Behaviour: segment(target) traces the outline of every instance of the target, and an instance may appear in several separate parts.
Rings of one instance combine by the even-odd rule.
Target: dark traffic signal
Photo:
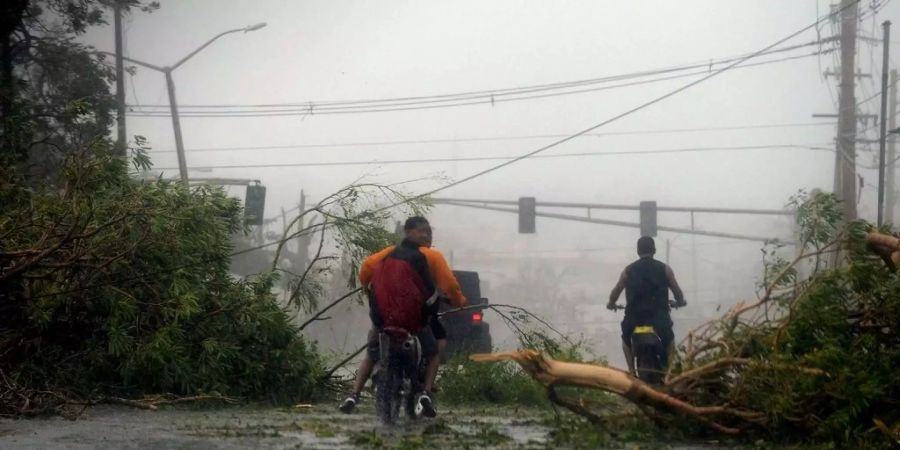
[[[532,234],[536,232],[536,201],[534,197],[520,197],[518,203],[519,233]]]
[[[657,203],[654,201],[642,201],[640,204],[640,232],[641,236],[657,237]]]

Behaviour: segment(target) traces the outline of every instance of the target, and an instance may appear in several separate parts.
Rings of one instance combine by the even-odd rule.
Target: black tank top
[[[668,295],[669,287],[665,264],[650,257],[645,257],[634,262],[626,268],[626,314],[639,315],[652,314],[668,310]]]

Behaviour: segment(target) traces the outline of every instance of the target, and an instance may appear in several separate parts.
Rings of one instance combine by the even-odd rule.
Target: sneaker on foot
[[[353,412],[356,406],[359,401],[359,396],[357,393],[346,398],[339,406],[339,410],[345,414],[349,414]]]
[[[419,397],[418,401],[416,405],[415,411],[417,415],[422,415],[426,417],[433,418],[436,416],[436,412],[434,408],[434,403],[429,393],[423,392]]]

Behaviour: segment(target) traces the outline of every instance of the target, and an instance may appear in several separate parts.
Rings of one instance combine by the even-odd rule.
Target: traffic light
[[[519,221],[518,225],[519,229],[519,233],[528,234],[532,234],[536,232],[536,199],[533,197],[520,197],[518,203],[518,217]]]
[[[250,225],[262,226],[266,192],[266,188],[258,184],[254,185],[248,185],[246,190],[245,205],[245,222]]]
[[[641,236],[657,237],[657,203],[654,201],[642,201],[640,204],[640,232]]]

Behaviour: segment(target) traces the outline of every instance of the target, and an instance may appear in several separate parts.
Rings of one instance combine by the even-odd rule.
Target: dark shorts
[[[430,326],[425,326],[417,335],[422,351],[423,358],[430,358],[437,354],[437,346],[436,337]],[[373,361],[377,361],[380,355],[378,337],[378,333],[375,328],[371,328],[368,333],[367,342],[367,351],[369,358]]]
[[[673,323],[668,313],[660,313],[656,315],[648,320],[640,320],[636,315],[626,314],[621,324],[622,336],[623,342],[627,345],[631,346],[631,338],[633,331],[636,326],[645,324],[653,326],[656,333],[662,342],[665,349],[674,339]]]

